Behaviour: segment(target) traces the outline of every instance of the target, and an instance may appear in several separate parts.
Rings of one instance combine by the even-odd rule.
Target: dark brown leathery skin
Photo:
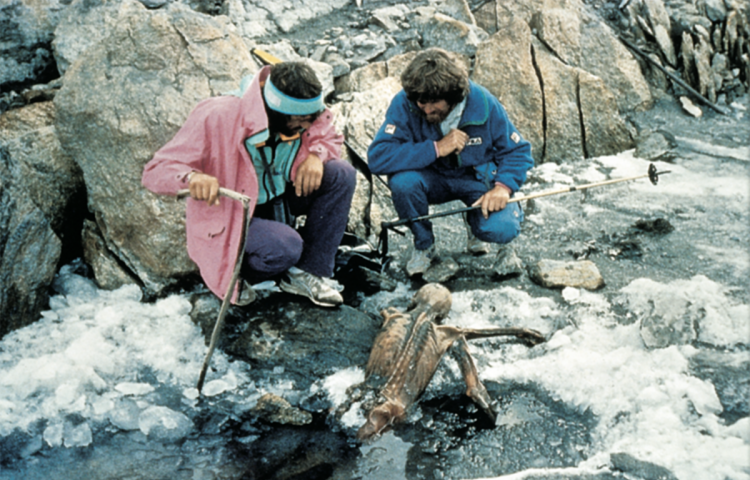
[[[459,339],[461,343],[457,359],[467,386],[467,394],[490,416],[494,418],[493,402],[479,378],[473,361],[468,351],[467,339],[500,336],[515,336],[530,345],[545,341],[540,333],[530,329],[510,327],[502,328],[464,329],[440,324],[450,311],[452,300],[450,292],[440,284],[427,284],[416,293],[407,312],[400,312],[392,307],[381,312],[384,319],[383,327],[375,340],[366,369],[366,382],[376,376],[385,380],[376,403],[367,414],[367,421],[359,430],[357,436],[360,440],[366,440],[382,432],[393,424],[404,419],[408,409],[426,389],[446,351]]]

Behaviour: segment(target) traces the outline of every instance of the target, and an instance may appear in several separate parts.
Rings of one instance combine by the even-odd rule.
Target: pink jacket
[[[271,67],[265,67],[259,71],[242,97],[224,96],[205,99],[196,106],[174,138],[164,145],[144,167],[142,184],[156,194],[174,195],[180,190],[188,187],[187,176],[193,171],[205,173],[216,177],[222,187],[251,197],[250,211],[252,216],[258,194],[258,180],[250,157],[244,145],[244,140],[268,128],[268,120],[264,110],[260,83],[267,78]],[[186,217],[187,247],[189,256],[199,267],[203,280],[213,293],[223,300],[228,288],[237,258],[242,228],[242,206],[240,202],[222,196],[220,205],[209,207],[205,203],[188,198]],[[340,157],[343,136],[336,133],[331,112],[327,109],[302,135],[300,148],[294,160],[291,175],[294,180],[299,166],[312,152],[324,162]],[[236,288],[231,301],[236,301]]]

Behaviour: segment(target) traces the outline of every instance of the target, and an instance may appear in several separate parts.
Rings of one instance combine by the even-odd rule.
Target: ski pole
[[[510,199],[507,203],[514,203],[526,200],[572,192],[585,190],[591,188],[609,185],[648,177],[652,184],[656,185],[658,182],[659,175],[670,173],[672,171],[667,171],[657,172],[656,168],[654,164],[649,164],[648,173],[629,177],[598,182],[577,186],[572,186],[559,189],[518,196]],[[444,212],[435,213],[401,220],[381,223],[381,229],[379,241],[379,249],[382,248],[381,258],[385,258],[388,253],[388,229],[392,230],[397,233],[404,235],[404,233],[394,227],[406,225],[421,221],[467,212],[481,208],[481,206],[474,206],[466,207]]]

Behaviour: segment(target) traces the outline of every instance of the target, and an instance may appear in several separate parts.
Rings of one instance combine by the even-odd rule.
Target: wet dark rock
[[[626,453],[612,453],[610,457],[613,469],[637,478],[639,480],[677,480],[677,477],[670,471],[664,467],[656,464],[638,459]]]
[[[638,229],[645,232],[659,234],[667,234],[675,230],[671,223],[667,220],[663,218],[657,218],[649,220],[643,219],[639,219],[633,226]]]
[[[62,243],[53,230],[48,218],[34,203],[27,192],[13,179],[8,167],[10,157],[7,150],[0,145],[0,286],[0,337],[11,331],[36,321],[47,304],[49,297],[49,287],[52,283],[62,251]]]
[[[338,470],[346,472],[345,467],[356,458],[358,450],[351,445],[345,437],[333,433],[326,429],[314,430],[291,427],[279,427],[270,432],[261,442],[254,442],[245,450],[238,452],[239,455],[244,456],[246,469],[241,478],[251,480],[296,480],[300,479],[311,480],[324,480],[332,478],[348,478],[335,476]]]
[[[459,264],[451,257],[441,257],[428,268],[424,273],[422,277],[425,282],[432,283],[439,283],[447,281],[456,275],[460,268]]]
[[[406,471],[417,471],[424,468],[444,474],[446,478],[462,478],[493,477],[533,468],[546,468],[575,466],[585,459],[585,446],[589,444],[591,430],[597,425],[592,413],[582,413],[549,397],[545,392],[519,385],[499,385],[488,381],[486,386],[492,398],[499,399],[499,415],[495,425],[484,420],[483,413],[465,396],[458,394],[450,398],[436,398],[421,404],[422,418],[409,431],[395,431],[407,441],[422,440],[411,448]]]
[[[260,398],[253,409],[253,413],[265,420],[271,422],[286,425],[306,425],[312,423],[312,416],[309,412],[293,407],[290,403],[280,396],[268,393]]]
[[[706,350],[700,352],[694,356],[690,357],[690,372],[697,377],[712,382],[723,407],[723,411],[720,416],[725,419],[727,424],[731,424],[750,415],[750,358],[746,352],[726,352]]]
[[[41,437],[16,428],[7,436],[0,438],[0,465],[8,465],[15,461],[32,455],[42,448]]]
[[[228,319],[225,351],[247,361],[254,367],[250,374],[265,377],[277,367],[281,367],[285,378],[294,379],[296,388],[305,390],[317,379],[322,378],[342,368],[366,364],[372,343],[380,326],[379,320],[346,305],[331,309],[315,307],[304,299],[285,294],[276,294],[257,301],[242,311],[240,318]]]

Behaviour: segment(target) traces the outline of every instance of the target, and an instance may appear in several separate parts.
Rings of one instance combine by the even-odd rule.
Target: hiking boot
[[[424,273],[430,266],[432,261],[435,256],[435,249],[434,245],[425,250],[419,250],[415,248],[413,249],[411,257],[407,263],[405,268],[408,275],[413,276],[417,274]]]
[[[523,263],[517,255],[514,248],[510,245],[506,244],[500,246],[493,269],[499,276],[503,277],[513,275],[520,275],[523,271]]]
[[[325,307],[334,307],[343,303],[343,298],[340,293],[322,278],[294,267],[287,272],[286,278],[279,283],[279,288],[285,292],[306,297],[317,305]]]
[[[472,254],[477,255],[482,255],[490,253],[490,245],[487,243],[480,240],[476,237],[474,235],[469,224],[467,214],[463,212],[462,216],[467,232],[467,251]]]
[[[257,296],[254,290],[248,282],[243,279],[240,286],[240,291],[235,305],[242,306],[246,306],[256,300]]]

